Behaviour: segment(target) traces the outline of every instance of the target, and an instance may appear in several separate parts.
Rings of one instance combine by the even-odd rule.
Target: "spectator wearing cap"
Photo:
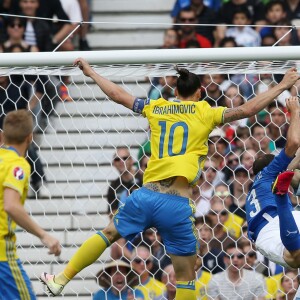
[[[132,270],[130,264],[121,260],[115,260],[117,261],[112,261],[104,265],[103,269],[100,270],[97,275],[97,282],[102,288],[97,292],[93,296],[93,300],[131,300],[135,299],[140,300],[145,299],[141,292],[133,288],[138,282],[138,277],[136,273]]]
[[[217,128],[213,130],[209,136],[208,145],[208,157],[216,163],[216,166],[218,170],[222,170],[225,164],[225,157],[229,144],[225,138],[225,134],[221,128]]]
[[[252,181],[251,182],[250,176],[248,170],[242,165],[238,165],[234,171],[234,177],[233,181],[229,184],[230,191],[233,197],[233,203],[229,208],[230,212],[232,212],[244,219],[246,219],[245,207],[247,194],[249,190],[249,186]]]

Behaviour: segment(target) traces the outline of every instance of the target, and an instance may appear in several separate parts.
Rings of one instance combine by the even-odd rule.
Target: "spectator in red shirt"
[[[197,33],[196,31],[197,25],[196,27],[197,21],[196,15],[194,10],[188,8],[180,11],[178,19],[178,23],[184,24],[188,24],[186,25],[182,25],[180,29],[180,39],[179,48],[186,48],[187,41],[188,42],[192,40],[198,41],[200,48],[211,48],[212,46],[211,42],[205,37],[202,35]]]

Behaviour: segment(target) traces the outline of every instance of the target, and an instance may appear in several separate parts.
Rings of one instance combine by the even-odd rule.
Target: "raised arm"
[[[225,110],[224,117],[224,123],[226,123],[237,120],[253,116],[269,105],[269,104],[285,90],[288,89],[295,84],[295,83],[300,77],[297,72],[296,68],[290,68],[286,73],[283,78],[281,82],[269,90],[265,92],[258,95],[249,101],[238,107]]]
[[[87,61],[82,58],[79,58],[75,60],[74,65],[79,67],[83,72],[84,75],[90,77],[110,99],[119,104],[121,104],[126,107],[132,110],[135,98],[135,97],[131,95],[122,88],[114,83],[96,73],[92,67],[91,67]]]

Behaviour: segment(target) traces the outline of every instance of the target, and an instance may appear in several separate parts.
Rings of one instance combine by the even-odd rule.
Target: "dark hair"
[[[248,8],[244,6],[240,6],[236,8],[233,13],[232,18],[232,22],[236,14],[242,14],[249,20],[251,20],[252,17]]]
[[[197,40],[191,40],[187,42],[185,48],[201,48],[201,46]]]
[[[268,110],[272,109],[273,108],[277,109],[275,108],[277,108],[281,110],[282,111],[284,110],[284,106],[279,102],[277,101],[275,102],[276,101],[272,102],[268,105]]]
[[[254,123],[251,127],[251,135],[255,134],[254,133],[255,128],[259,127],[265,129],[269,128],[266,126],[269,125],[265,122],[261,122],[257,123],[258,122]]]
[[[266,154],[261,156],[254,160],[253,167],[252,167],[254,175],[256,175],[272,162],[275,157],[273,154]]]
[[[5,22],[6,26],[15,24],[16,22],[20,23],[24,28],[26,25],[26,20],[25,18],[11,17],[7,17],[9,18],[5,19]]]
[[[269,11],[270,10],[274,7],[272,6],[279,5],[281,6],[283,11],[286,11],[286,4],[281,0],[275,0],[268,2],[265,7],[265,13],[266,15]]]
[[[193,95],[197,90],[197,89],[201,89],[201,84],[199,76],[191,72],[184,68],[178,68],[176,65],[175,69],[179,75],[179,77],[177,81],[177,88],[179,95],[186,98]]]
[[[236,41],[233,37],[227,37],[223,38],[220,42],[219,47],[224,47],[226,43],[230,42],[234,44],[234,47],[238,47],[238,45]]]

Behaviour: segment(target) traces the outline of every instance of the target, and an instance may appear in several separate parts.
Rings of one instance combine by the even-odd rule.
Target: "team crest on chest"
[[[22,168],[20,167],[15,167],[13,171],[13,173],[14,177],[18,180],[22,180],[24,177],[24,172]]]

